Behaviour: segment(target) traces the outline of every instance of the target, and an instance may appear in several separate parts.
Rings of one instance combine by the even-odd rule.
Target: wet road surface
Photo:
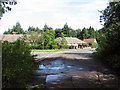
[[[34,73],[33,80],[31,84],[31,88],[48,88],[52,89],[57,88],[118,88],[119,86],[119,79],[117,75],[109,70],[108,67],[104,66],[102,63],[97,60],[94,60],[91,56],[93,51],[90,49],[87,49],[83,50],[76,50],[66,51],[61,53],[61,52],[54,53],[54,56],[50,56],[53,57],[59,57],[57,58],[49,59],[49,58],[42,60],[38,57],[40,56],[38,54],[37,60],[39,60],[39,65],[38,70],[35,70]],[[42,52],[38,53],[40,54]]]

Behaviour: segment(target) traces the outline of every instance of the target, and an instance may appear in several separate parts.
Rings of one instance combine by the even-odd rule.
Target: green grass
[[[43,52],[48,51],[60,51],[69,50],[67,49],[43,49],[45,50],[39,49],[31,49],[31,51],[36,51],[41,52],[45,51]]]

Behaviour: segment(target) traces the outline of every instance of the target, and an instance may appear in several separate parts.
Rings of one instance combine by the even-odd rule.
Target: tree
[[[95,31],[93,27],[92,29],[91,25],[88,30],[88,34],[89,34],[88,38],[95,38]]]
[[[8,6],[7,7],[8,3],[10,5],[16,5],[17,3],[17,1],[15,0],[0,0],[0,20],[1,18],[5,12],[10,11],[13,9],[11,8]]]
[[[55,31],[51,29],[52,30],[46,29],[46,31],[44,35],[44,37],[45,43],[44,41],[45,47],[47,45],[51,45],[53,39],[55,39]]]
[[[109,65],[110,65],[115,68],[120,68],[120,15],[119,17],[120,13],[120,1],[118,2],[109,2],[109,4],[105,10],[99,11],[104,15],[100,16],[101,23],[102,21],[106,22],[104,23],[104,27],[101,30],[100,45],[99,49],[98,50],[98,55],[103,58],[104,56],[107,63],[108,61]]]
[[[100,39],[100,35],[98,31],[96,29],[95,34],[95,36],[98,43],[99,43]]]
[[[62,29],[58,28],[58,30],[56,27],[55,32],[55,38],[56,38],[61,36]]]
[[[26,30],[26,33],[28,33],[32,31],[40,33],[43,31],[37,27],[29,26],[28,30]]]
[[[61,33],[62,41],[61,39],[61,44],[65,44],[63,45],[67,44],[67,41],[64,34],[65,33]]]
[[[28,40],[32,43],[39,43],[39,39],[40,35],[36,32],[34,31],[30,31],[29,33],[30,37],[29,35]]]
[[[73,28],[69,28],[69,36],[72,37],[77,37],[77,31],[72,29]]]
[[[64,36],[69,37],[70,36],[69,33],[70,28],[68,27],[67,22],[62,29],[62,32],[66,35]]]
[[[21,27],[20,23],[18,22],[17,21],[16,25],[14,25],[12,29],[8,29],[8,31],[5,31],[4,34],[12,34],[13,32],[17,32],[17,34],[25,34],[25,32]]]
[[[86,28],[83,28],[82,31],[82,38],[80,39],[84,40],[82,39],[87,39],[89,36],[88,32]]]
[[[45,24],[43,29],[44,33],[47,29],[50,30],[52,29],[52,27],[48,27],[48,26],[49,25]]]
[[[77,31],[77,38],[81,39],[81,29],[80,29],[75,30]]]
[[[31,26],[33,27],[29,26],[28,31],[28,32],[35,31],[36,31],[35,28],[36,27]]]

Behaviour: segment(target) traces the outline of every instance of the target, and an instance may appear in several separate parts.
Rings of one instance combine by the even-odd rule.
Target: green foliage
[[[94,42],[89,42],[89,44],[92,48],[96,48],[96,47],[98,44]]]
[[[58,46],[56,45],[52,45],[52,49],[58,49]]]
[[[87,43],[85,43],[84,46],[88,47],[90,45]]]
[[[67,44],[67,41],[65,37],[63,36],[65,36],[64,33],[61,33],[62,41],[61,39],[61,44]]]
[[[47,30],[52,30],[51,26],[50,28],[47,24],[45,24],[43,30],[45,33],[46,31]]]
[[[69,46],[66,44],[60,44],[60,48],[63,49],[69,49]]]
[[[69,33],[70,27],[69,29],[67,22],[62,29],[62,31],[65,36],[65,37],[69,37],[70,36]]]
[[[100,20],[102,21],[102,19],[105,23],[104,22],[104,27],[100,30],[101,34],[100,41],[100,45],[98,51],[97,49],[97,53],[96,56],[104,59],[104,61],[112,67],[115,68],[120,68],[120,16],[119,18],[120,12],[120,1],[118,2],[110,2],[108,7],[105,10],[99,11],[104,15],[100,16]]]
[[[89,34],[88,38],[96,38],[96,37],[95,33],[96,35],[94,28],[90,27],[89,26],[88,32],[88,36]]]
[[[30,55],[30,51],[28,45],[28,44],[23,41],[19,40],[17,40],[15,44],[12,44],[8,42],[7,41],[3,42],[2,47],[2,68],[3,66],[2,70],[3,68],[2,73],[2,80],[3,78],[2,82],[3,80],[2,84],[3,88],[26,88],[26,86],[28,86],[31,74],[33,70],[34,69],[35,69],[37,65],[36,65],[34,61],[34,57]]]
[[[17,21],[16,25],[14,25],[12,29],[8,29],[8,31],[5,31],[4,34],[12,34],[13,32],[17,32],[17,34],[25,34],[25,32],[21,27],[20,23],[18,22]]]
[[[44,37],[45,43],[44,41],[45,47],[47,45],[51,45],[51,44],[53,40],[54,38],[55,40],[55,31],[51,29],[49,30],[48,28],[45,33]]]
[[[83,40],[88,38],[89,36],[88,30],[85,28],[83,28],[81,33],[82,33],[81,39]]]
[[[81,29],[78,29],[76,30],[77,34],[77,38],[81,39]]]
[[[60,37],[61,37],[61,35],[62,29],[58,28],[58,30],[56,27],[55,32],[55,38]]]
[[[32,43],[39,43],[40,42],[39,38],[40,40],[40,35],[37,33],[39,32],[31,31],[29,33],[30,37],[29,35],[28,40]]]
[[[50,47],[51,46],[47,45],[43,48],[46,49],[50,49]]]
[[[74,46],[69,46],[69,49],[74,49]]]
[[[28,31],[27,29],[26,33],[30,33],[32,31],[40,33],[43,31],[41,30],[37,27],[36,28],[32,26],[33,27],[29,26]]]
[[[29,48],[32,49],[40,49],[40,45],[38,44],[29,44]]]
[[[12,5],[16,5],[18,3],[16,1],[4,0],[0,0],[0,20],[1,18],[5,12],[10,11],[13,9],[9,7],[11,6],[8,6],[12,4],[8,3],[9,2],[14,3]],[[8,5],[8,4],[9,4],[9,5]]]

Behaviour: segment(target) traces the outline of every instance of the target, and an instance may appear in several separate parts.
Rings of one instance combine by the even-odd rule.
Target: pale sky
[[[108,0],[17,0],[17,5],[11,6],[12,7],[12,11],[9,11],[4,14],[0,22],[0,34],[4,33],[3,32],[8,30],[9,27],[11,30],[14,24],[15,26],[16,22],[20,22],[21,25],[24,30],[27,30],[29,26],[39,27],[41,29],[44,27],[45,23],[49,26],[51,26],[53,29],[58,28],[62,28],[66,22],[71,28],[76,29],[80,28],[81,29],[84,27],[88,28],[91,26],[95,28],[95,29],[99,29],[103,27],[102,26],[99,19],[101,14],[97,11],[99,10],[103,10],[107,7],[108,3]]]

